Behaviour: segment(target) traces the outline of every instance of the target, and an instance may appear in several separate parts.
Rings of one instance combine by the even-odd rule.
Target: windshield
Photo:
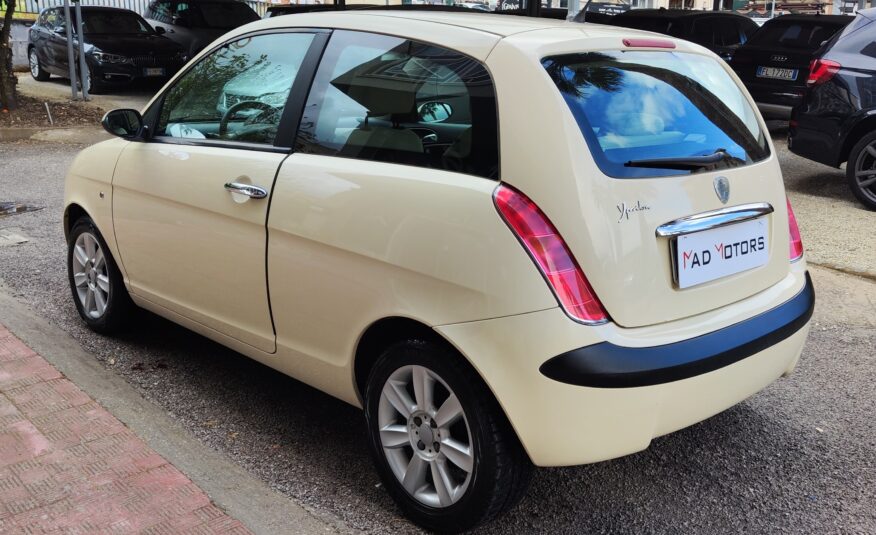
[[[232,29],[242,25],[259,19],[258,15],[247,5],[241,2],[198,2],[191,4],[192,10],[197,12],[194,19],[196,27],[201,27],[221,29]],[[177,8],[181,11],[181,7]]]
[[[146,21],[136,14],[132,12],[103,10],[93,11],[87,11],[83,10],[83,32],[86,34],[151,34],[153,31]]]
[[[605,174],[617,178],[646,177],[687,174],[715,168],[743,165],[765,159],[769,154],[767,140],[759,125],[756,114],[743,94],[718,61],[709,57],[688,53],[661,51],[607,51],[554,56],[543,59],[543,66],[562,94],[578,124],[598,165]],[[709,166],[689,169],[690,163],[683,165],[642,165],[650,159],[711,159],[717,154],[725,156],[716,161],[709,160]]]
[[[827,23],[816,21],[782,21],[774,19],[766,24],[752,36],[748,43],[755,45],[777,45],[786,48],[815,51],[824,41],[829,39],[839,30],[843,28],[843,24]]]

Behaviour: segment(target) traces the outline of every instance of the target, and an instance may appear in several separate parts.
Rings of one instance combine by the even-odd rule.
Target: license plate
[[[164,76],[165,74],[165,69],[163,68],[145,68],[144,71],[144,75],[147,76]]]
[[[757,77],[766,78],[778,79],[792,81],[797,79],[798,70],[794,69],[771,67],[759,66],[756,73]]]
[[[762,266],[769,261],[768,228],[767,219],[762,217],[753,220],[699,232],[683,235],[678,237],[675,249],[678,287],[687,288]]]

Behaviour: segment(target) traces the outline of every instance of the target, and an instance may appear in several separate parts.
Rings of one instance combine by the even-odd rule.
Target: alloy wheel
[[[421,503],[430,507],[443,508],[453,505],[461,499],[469,485],[474,468],[474,451],[471,431],[464,411],[456,395],[443,379],[427,368],[419,365],[409,365],[397,369],[385,383],[381,392],[378,411],[378,422],[381,446],[390,468],[408,494]]]
[[[865,147],[859,154],[855,166],[855,179],[859,187],[860,191],[874,203],[876,203],[876,140]]]
[[[105,256],[97,239],[94,235],[88,232],[84,232],[77,237],[74,247],[72,258],[72,269],[74,286],[80,303],[86,315],[94,319],[102,317],[106,311],[110,292],[110,281],[108,267]]]
[[[36,49],[31,49],[29,56],[29,64],[31,73],[34,78],[38,77],[40,73],[39,61],[37,56]]]

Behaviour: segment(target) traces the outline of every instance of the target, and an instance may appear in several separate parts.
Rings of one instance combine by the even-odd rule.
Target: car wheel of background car
[[[876,132],[872,132],[861,139],[853,148],[849,157],[846,172],[849,185],[852,191],[859,201],[871,210],[876,210]]]
[[[28,55],[29,57],[29,61],[30,71],[34,79],[38,81],[46,81],[50,79],[50,74],[42,69],[37,53],[35,48],[31,48]]]
[[[104,334],[113,332],[119,329],[130,315],[133,305],[127,292],[120,272],[101,235],[90,218],[82,217],[74,224],[68,239],[68,275],[74,301],[81,317],[92,330]]]
[[[532,465],[497,403],[479,377],[467,367],[458,354],[437,344],[420,340],[410,340],[394,345],[384,352],[370,373],[365,394],[366,415],[372,455],[386,489],[408,517],[424,528],[444,532],[465,531],[494,518],[515,506],[525,494],[532,474]]]
[[[86,85],[89,94],[102,94],[105,90],[105,86],[98,80],[93,76],[92,70],[90,66],[86,69]],[[81,71],[77,70],[78,75]]]

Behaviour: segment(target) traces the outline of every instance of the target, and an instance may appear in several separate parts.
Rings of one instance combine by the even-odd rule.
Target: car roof
[[[763,25],[779,22],[825,22],[835,24],[846,24],[853,20],[854,16],[844,15],[815,15],[793,14],[787,14],[769,20]]]
[[[337,23],[341,23],[346,27],[351,22],[357,19],[362,22],[379,23],[386,24],[387,34],[395,34],[393,30],[401,20],[442,27],[447,32],[487,33],[500,37],[507,37],[518,33],[551,28],[584,28],[584,24],[563,21],[552,19],[472,12],[413,10],[400,10],[366,9],[362,10],[321,12],[296,15],[295,19],[283,18],[264,19],[261,24],[265,27],[284,27],[320,24],[326,27],[340,27]]]
[[[743,17],[740,14],[731,12],[713,11],[707,11],[680,9],[633,9],[620,13],[615,16],[626,18],[679,18],[683,17],[714,16],[720,16]]]

